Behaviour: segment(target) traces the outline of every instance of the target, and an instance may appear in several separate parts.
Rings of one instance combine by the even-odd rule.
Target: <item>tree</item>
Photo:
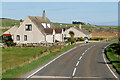
[[[69,31],[70,36],[73,37],[74,37],[74,32],[73,31]]]

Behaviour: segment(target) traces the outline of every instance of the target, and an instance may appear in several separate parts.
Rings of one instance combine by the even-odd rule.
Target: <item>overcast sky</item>
[[[44,10],[46,11],[46,15],[52,22],[67,23],[72,23],[72,21],[79,21],[88,23],[98,25],[117,25],[118,19],[118,3],[116,2],[3,2],[2,5],[2,17],[5,18],[17,19],[17,20],[21,19],[25,19],[28,16],[42,16],[42,11]]]

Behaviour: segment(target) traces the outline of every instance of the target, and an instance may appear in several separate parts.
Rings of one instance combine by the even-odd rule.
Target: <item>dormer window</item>
[[[43,27],[46,28],[47,28],[47,23],[42,23]]]
[[[25,30],[28,31],[32,31],[32,25],[30,24],[26,24],[25,26]]]

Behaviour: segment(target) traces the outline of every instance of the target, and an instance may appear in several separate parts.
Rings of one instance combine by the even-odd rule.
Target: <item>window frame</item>
[[[20,41],[20,35],[16,35],[16,40],[19,41]]]
[[[26,24],[25,27],[25,31],[32,31],[32,24]]]
[[[27,41],[28,37],[27,39],[27,35],[24,35],[24,41]]]

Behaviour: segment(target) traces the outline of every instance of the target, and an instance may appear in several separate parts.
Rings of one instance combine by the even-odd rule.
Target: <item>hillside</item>
[[[97,30],[101,30],[104,31],[102,30],[106,31],[110,31],[108,30],[113,31],[117,31],[117,28],[119,27],[115,26],[100,26],[102,25],[98,26],[100,25],[96,26],[96,27],[95,29],[95,26],[91,25],[82,25],[82,28],[91,30],[95,30],[97,28]],[[0,18],[0,21],[2,21],[2,27],[11,27],[15,25],[19,25],[21,23],[19,22],[21,21],[12,19],[4,18]],[[53,24],[57,27],[62,27],[60,26],[65,27],[73,26],[71,27],[77,27],[80,25],[74,24],[60,23],[54,23],[53,21]],[[0,26],[1,28],[1,23]]]
[[[93,37],[94,38],[107,38],[116,37],[117,35],[116,36],[118,29],[118,27],[116,26],[103,26],[99,25],[101,26],[87,25],[82,25],[82,28],[87,29],[91,31],[92,31]],[[1,19],[0,17],[0,20],[2,20],[2,24],[3,26],[1,27],[11,27],[15,25],[19,25],[20,23],[20,21],[18,20],[16,20],[4,18]],[[80,25],[74,24],[60,23],[52,23],[57,27],[70,27],[68,26],[76,27],[74,26],[78,27]],[[0,35],[1,35],[6,31],[9,29],[0,29]]]
[[[12,19],[4,18],[0,18],[0,21],[2,21],[2,24],[1,23],[0,26],[2,25],[3,28],[4,27],[11,27],[15,25],[19,25],[21,23],[19,22],[21,21]]]
[[[0,22],[2,19],[2,27],[11,27],[15,25],[19,25],[21,23],[19,22],[21,21],[12,19],[4,18],[0,18]],[[61,25],[65,27],[65,26],[69,27],[68,26],[76,27],[74,26],[78,27],[78,25],[77,24],[73,24],[61,23],[53,23],[56,27],[60,27],[60,24],[63,24]],[[93,29],[94,27],[90,25],[82,25],[82,28],[89,29]],[[1,25],[0,24],[0,26],[1,26]]]
[[[60,26],[66,27],[70,27],[68,26],[75,27],[79,27],[79,25],[77,24],[73,24],[61,23],[52,23],[57,27],[62,27]],[[89,29],[94,29],[94,27],[90,25],[82,25],[82,28]],[[61,24],[62,24],[62,25],[61,26]]]

